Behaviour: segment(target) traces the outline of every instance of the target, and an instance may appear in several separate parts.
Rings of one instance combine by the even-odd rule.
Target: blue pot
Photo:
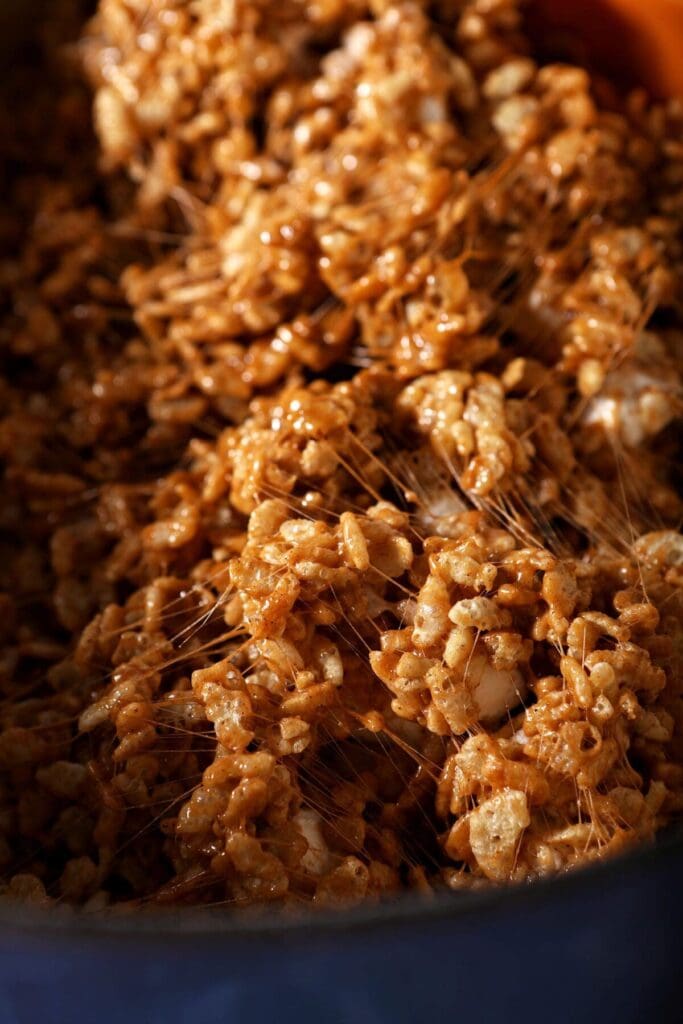
[[[273,911],[254,917],[227,912],[186,910],[154,916],[95,916],[4,908],[0,913],[0,1021],[4,1024],[139,1023],[148,1024],[320,1024],[412,1024],[417,1021],[518,1022],[525,1024],[644,1024],[665,1024],[683,1021],[680,976],[683,971],[683,841],[675,839],[625,858],[536,885],[438,898],[430,902],[408,898],[384,906],[292,919]]]

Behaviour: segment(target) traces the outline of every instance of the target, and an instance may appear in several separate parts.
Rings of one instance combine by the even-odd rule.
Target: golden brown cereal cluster
[[[22,107],[2,129],[10,148],[0,235],[8,255],[1,264],[0,450],[5,464],[0,529],[0,869],[6,897],[83,906],[264,903],[344,905],[409,889],[426,892],[537,878],[613,854],[656,833],[683,812],[683,512],[676,479],[683,339],[683,105],[619,92],[581,68],[535,61],[518,0],[314,0],[103,1],[74,44],[82,14],[78,0],[60,0],[41,33],[44,72],[38,85],[18,69],[10,86]]]

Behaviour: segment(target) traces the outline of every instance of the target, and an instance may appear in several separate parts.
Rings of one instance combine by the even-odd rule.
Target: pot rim
[[[529,883],[519,883],[506,888],[494,886],[457,893],[440,893],[431,898],[409,893],[383,903],[365,904],[346,910],[305,911],[298,913],[271,907],[235,911],[222,907],[208,908],[186,906],[144,911],[87,913],[64,905],[43,909],[10,902],[0,904],[0,947],[15,948],[17,943],[49,945],[94,943],[101,948],[120,943],[159,947],[200,946],[221,938],[221,950],[237,943],[276,940],[308,944],[330,936],[354,937],[375,933],[415,930],[419,925],[460,923],[475,916],[488,918],[515,910],[532,911],[550,903],[562,904],[576,897],[586,898],[610,885],[631,886],[640,878],[670,866],[683,865],[683,827],[677,826],[651,845],[638,847],[620,856]]]

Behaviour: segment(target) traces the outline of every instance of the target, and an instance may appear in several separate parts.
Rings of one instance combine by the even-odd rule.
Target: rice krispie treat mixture
[[[75,0],[62,0],[39,30],[42,77],[16,71],[2,123],[7,155],[2,213],[0,447],[5,466],[0,522],[0,863],[4,896],[87,907],[264,903],[343,905],[411,889],[427,892],[533,879],[613,854],[654,835],[683,811],[683,509],[677,475],[683,333],[683,102],[654,103],[641,90],[626,96],[577,66],[539,63],[525,34],[521,0],[103,0],[88,21]]]

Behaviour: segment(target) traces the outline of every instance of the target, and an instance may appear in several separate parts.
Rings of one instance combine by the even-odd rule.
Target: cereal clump
[[[0,448],[5,464],[0,571],[0,869],[6,898],[101,909],[114,904],[349,904],[408,889],[426,891],[537,878],[616,853],[657,833],[683,811],[683,544],[676,478],[683,328],[683,106],[617,92],[579,67],[536,62],[517,0],[289,0],[101,1],[75,48],[61,45],[79,24],[79,2],[60,0],[44,31],[45,75],[34,90],[10,83],[23,107],[4,128],[12,158],[0,231],[10,256],[0,265],[4,362],[0,386]]]

